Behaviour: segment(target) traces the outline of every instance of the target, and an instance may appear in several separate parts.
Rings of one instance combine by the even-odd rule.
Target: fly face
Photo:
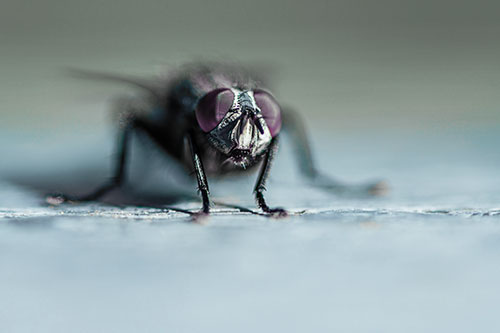
[[[210,92],[201,98],[196,109],[196,118],[202,130],[208,134],[208,139],[213,146],[228,157],[227,161],[243,168],[252,164],[256,157],[265,152],[271,141],[279,132],[281,127],[281,112],[278,104],[271,94],[263,90],[243,90],[222,88]]]

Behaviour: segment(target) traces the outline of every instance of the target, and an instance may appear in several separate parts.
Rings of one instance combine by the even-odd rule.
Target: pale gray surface
[[[304,215],[276,221],[257,216],[233,213],[223,208],[203,224],[193,224],[186,215],[159,209],[131,207],[121,208],[93,204],[54,208],[40,204],[41,197],[17,186],[4,183],[0,194],[0,261],[2,268],[0,279],[0,324],[5,332],[104,332],[173,331],[177,332],[254,331],[439,332],[496,332],[500,327],[497,312],[500,272],[500,181],[496,176],[500,158],[494,151],[499,136],[482,132],[440,133],[447,140],[381,135],[377,139],[342,137],[352,143],[351,149],[344,149],[335,134],[314,136],[321,167],[346,179],[367,179],[382,174],[391,180],[392,192],[388,197],[373,199],[339,198],[311,189],[288,177],[296,174],[293,167],[287,167],[289,151],[284,142],[269,188],[269,200],[295,211],[307,209]],[[253,208],[249,180],[236,183],[213,184],[217,199]],[[178,203],[177,207],[196,208],[199,203]],[[75,154],[69,147],[65,155],[70,161]],[[48,178],[51,172],[49,167],[42,175]],[[97,156],[106,148],[94,149]]]
[[[499,1],[403,0],[346,0],[330,1],[146,0],[34,1],[3,0],[0,9],[0,332],[254,332],[258,331],[417,332],[499,332],[498,314],[500,239],[500,130]],[[281,102],[295,107],[306,116],[321,170],[352,183],[383,177],[393,188],[388,197],[363,199],[331,196],[305,186],[298,180],[284,141],[269,187],[269,202],[308,213],[281,221],[271,221],[261,217],[220,211],[203,225],[192,224],[185,215],[158,209],[88,205],[53,208],[44,206],[42,193],[48,190],[87,190],[108,177],[113,140],[108,104],[115,96],[132,93],[128,87],[70,79],[63,70],[72,67],[141,75],[160,75],[171,67],[196,59],[241,61],[265,69],[276,84],[274,92]],[[156,193],[164,193],[174,166],[136,150],[136,159],[145,159],[148,169],[135,168],[136,182],[128,188],[145,190],[156,184]],[[211,185],[217,200],[254,208],[251,192],[254,177]],[[194,193],[194,186],[179,177],[173,184]],[[199,202],[177,203],[167,205],[195,209]]]

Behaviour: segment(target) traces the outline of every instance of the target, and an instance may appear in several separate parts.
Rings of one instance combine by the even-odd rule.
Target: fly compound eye
[[[279,106],[277,102],[271,94],[265,91],[261,90],[256,90],[254,93],[254,98],[257,105],[261,111],[263,117],[270,131],[272,137],[275,137],[279,132],[281,128],[282,123],[281,116],[281,111]]]
[[[195,113],[197,121],[201,129],[205,132],[210,132],[219,124],[233,105],[234,95],[230,89],[223,88],[219,89],[216,89],[208,93],[201,98],[196,106]]]

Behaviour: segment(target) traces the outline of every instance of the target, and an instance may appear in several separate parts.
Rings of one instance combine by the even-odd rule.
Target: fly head
[[[227,161],[243,168],[250,165],[267,150],[272,138],[279,134],[281,127],[281,111],[277,102],[269,92],[262,90],[245,90],[222,88],[209,92],[199,100],[195,111],[197,120],[200,127],[207,135],[208,140],[215,148],[228,157]]]

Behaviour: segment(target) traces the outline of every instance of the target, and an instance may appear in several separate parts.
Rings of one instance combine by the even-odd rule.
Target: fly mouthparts
[[[231,156],[236,157],[245,157],[251,154],[251,151],[248,149],[233,149],[230,153]]]

